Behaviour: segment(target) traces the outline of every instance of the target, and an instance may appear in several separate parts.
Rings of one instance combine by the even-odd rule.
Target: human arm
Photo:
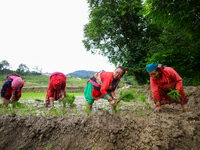
[[[49,86],[47,92],[48,90],[49,97],[50,105],[53,109],[54,105],[54,99],[55,101],[54,94],[54,90],[52,82],[50,80]]]
[[[11,104],[15,99],[15,95],[12,95],[10,99]]]
[[[154,102],[156,105],[155,111],[156,111],[160,112],[158,111],[162,110],[160,103],[160,97],[159,90],[159,86],[156,82],[152,77],[150,77],[150,81],[152,93],[153,94]]]
[[[118,100],[119,99],[118,95],[117,97],[114,91],[111,91],[111,96],[112,94],[113,99]]]

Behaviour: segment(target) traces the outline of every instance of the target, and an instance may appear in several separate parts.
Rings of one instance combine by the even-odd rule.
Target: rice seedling
[[[135,116],[137,116],[138,112],[139,111],[136,111]]]
[[[126,114],[127,115],[129,111],[130,111],[128,106],[127,105]]]
[[[66,94],[67,97],[62,100],[67,103],[68,103],[71,107],[75,99],[75,96],[73,95]]]
[[[69,116],[69,110],[66,110],[66,113],[65,113],[68,118]]]
[[[14,107],[22,108],[26,108],[27,107],[26,104],[18,102],[13,102],[11,103],[15,106]]]
[[[22,116],[26,117],[26,113],[25,109],[21,109],[21,111],[20,111]]]
[[[12,107],[9,108],[10,112],[11,113],[15,113],[16,115],[17,111]]]
[[[128,91],[123,94],[122,95],[122,91],[121,90],[119,100],[122,100],[126,102],[131,102],[129,101],[135,99],[135,96],[132,94],[135,92],[131,91]]]
[[[8,107],[5,107],[4,110],[3,115],[9,114],[9,112]]]
[[[90,115],[90,111],[91,111],[89,107],[88,106],[87,104],[86,107],[86,112],[88,117]]]
[[[49,148],[55,143],[49,143],[51,144],[47,144],[43,146],[45,148]]]
[[[142,94],[140,94],[140,100],[144,103],[146,103],[146,96],[145,96]]]
[[[93,143],[92,148],[97,149],[96,144],[94,144]]]
[[[38,102],[42,102],[44,100],[37,99],[33,99]]]
[[[121,105],[122,104],[116,104],[116,113],[119,113],[119,109]]]
[[[74,110],[74,114],[77,114],[77,107],[75,105]]]
[[[18,148],[20,149],[24,147],[24,146],[23,145]]]
[[[182,95],[179,94],[179,91],[175,90],[171,90],[168,94],[169,96],[172,100],[172,101],[176,102],[181,100],[178,98]]]
[[[3,116],[3,111],[1,107],[0,110],[0,116]]]
[[[52,110],[56,116],[56,117],[60,117],[60,113],[59,113],[58,109],[54,108]]]

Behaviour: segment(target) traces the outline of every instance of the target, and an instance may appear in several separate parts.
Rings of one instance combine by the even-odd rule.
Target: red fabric
[[[65,91],[66,87],[66,78],[62,77],[64,76],[57,75],[55,75],[51,77],[50,80],[48,87],[46,98],[46,102],[48,102],[51,97],[54,98],[56,99],[54,100],[57,100],[62,97],[61,90]],[[56,90],[53,85],[55,82],[61,82],[61,87],[60,89]],[[66,93],[64,91],[64,97],[66,97]]]
[[[5,97],[8,101],[9,100],[14,92],[15,92],[15,89],[9,88],[8,87],[5,95]],[[19,90],[17,95],[15,95],[15,97],[14,101],[18,101],[20,99],[21,95],[21,90]]]
[[[161,68],[162,74],[162,78],[157,80],[150,77],[150,81],[152,92],[154,99],[155,104],[156,102],[160,101],[161,106],[162,105],[174,103],[171,99],[171,98],[166,94],[170,92],[170,89],[175,89],[181,91],[179,92],[181,96],[180,98],[180,102],[176,102],[176,104],[181,103],[179,104],[184,104],[188,102],[187,98],[185,96],[183,89],[182,79],[174,69],[170,67],[165,67],[164,70]]]
[[[108,94],[107,90],[111,91],[115,91],[116,87],[117,89],[118,84],[120,81],[120,79],[118,79],[116,84],[114,88],[112,88],[113,80],[113,72],[103,72],[101,73],[101,77],[102,85],[100,87],[100,91],[97,90],[93,87],[92,95],[93,99],[98,99],[103,97]]]
[[[51,77],[56,76],[54,75],[58,75],[63,76],[66,81],[66,76],[61,72],[55,72],[51,74],[50,79],[51,81]]]

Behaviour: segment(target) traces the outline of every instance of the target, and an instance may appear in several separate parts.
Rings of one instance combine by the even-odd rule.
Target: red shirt
[[[120,81],[120,79],[117,79],[115,86],[113,88],[113,72],[102,72],[100,78],[101,76],[102,85],[100,87],[100,91],[96,90],[93,86],[92,96],[95,97],[99,97],[99,98],[104,96],[108,94],[107,90],[108,92],[108,90],[111,91],[115,91],[116,87],[117,89],[118,84]]]
[[[177,90],[181,90],[179,89],[183,88],[182,79],[174,69],[170,67],[166,67],[163,69],[161,68],[162,73],[162,77],[161,79],[157,79],[157,80],[152,78],[151,76],[150,78],[150,82],[153,96],[155,101],[160,101],[159,87],[160,88],[167,89],[171,88],[174,84],[176,84],[175,89]]]

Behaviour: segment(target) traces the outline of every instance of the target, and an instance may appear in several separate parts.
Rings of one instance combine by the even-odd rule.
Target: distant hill
[[[83,70],[79,70],[71,73],[68,74],[72,76],[70,77],[75,77],[84,78],[88,78],[94,74],[98,72],[92,71]]]

